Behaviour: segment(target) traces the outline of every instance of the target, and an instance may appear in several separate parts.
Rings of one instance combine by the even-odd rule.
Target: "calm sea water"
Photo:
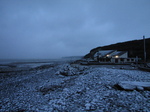
[[[23,62],[21,63],[26,62],[24,63],[28,62],[31,63],[29,62],[34,63],[34,62],[37,63],[44,63],[57,62],[62,62],[67,61],[76,60],[76,58],[61,58],[57,59],[0,59],[0,64],[4,64],[15,63],[19,63]]]
[[[40,62],[38,63],[42,62],[46,62],[59,61],[61,59],[0,59],[0,64],[6,64],[13,63],[26,62]]]

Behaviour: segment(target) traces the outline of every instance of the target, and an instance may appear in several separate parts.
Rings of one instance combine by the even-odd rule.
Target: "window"
[[[124,59],[121,58],[121,62],[124,62]]]
[[[132,63],[134,60],[135,59],[131,59]]]
[[[130,61],[130,59],[127,59],[127,61]]]

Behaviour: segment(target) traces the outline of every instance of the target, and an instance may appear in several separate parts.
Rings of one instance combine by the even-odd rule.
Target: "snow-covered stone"
[[[86,103],[85,105],[85,109],[88,110],[92,109],[91,108],[91,104],[90,103]]]
[[[116,85],[122,89],[127,90],[133,90],[137,89],[138,90],[142,90],[147,89],[145,90],[150,90],[150,82],[145,82],[131,81],[122,81],[120,82]]]
[[[28,71],[20,73],[16,73],[6,74],[6,75],[11,75],[11,77],[3,78],[1,74],[2,79],[0,79],[1,83],[0,84],[1,88],[0,97],[1,98],[0,105],[0,111],[17,111],[23,109],[28,112],[33,111],[39,112],[43,111],[48,112],[63,112],[67,111],[72,112],[80,112],[91,111],[95,112],[104,111],[114,112],[127,111],[133,111],[131,112],[140,111],[150,112],[150,108],[149,99],[150,91],[135,91],[142,88],[147,89],[140,85],[136,86],[136,89],[130,92],[117,90],[113,87],[116,83],[124,81],[139,82],[150,82],[150,73],[136,70],[129,70],[125,69],[119,70],[120,66],[115,66],[112,70],[112,66],[109,65],[109,67],[101,65],[93,66],[95,65],[85,67],[81,65],[72,64],[66,64],[62,63],[48,70],[47,69],[43,70],[43,69],[36,71]],[[60,71],[75,75],[68,75],[66,76],[61,74]]]
[[[45,93],[49,92],[50,91],[55,91],[57,89],[62,87],[62,85],[47,85],[49,84],[45,85],[39,88],[39,91]]]
[[[68,64],[66,64],[62,65],[59,69],[60,70],[56,72],[55,75],[60,75],[69,76],[78,75],[78,71],[77,68],[75,68]]]
[[[130,90],[135,90],[136,88],[136,86],[135,85],[127,84],[129,83],[120,82],[116,85],[118,86],[122,89],[132,91]]]
[[[136,90],[137,89],[139,91],[143,91],[145,89],[141,86],[137,86]]]

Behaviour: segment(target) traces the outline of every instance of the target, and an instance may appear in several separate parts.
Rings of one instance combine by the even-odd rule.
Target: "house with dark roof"
[[[128,56],[128,52],[127,51],[123,51],[111,50],[101,50],[97,52],[94,54],[94,59],[95,61],[104,62],[119,63],[129,63],[137,61],[136,60],[136,58],[129,58]]]

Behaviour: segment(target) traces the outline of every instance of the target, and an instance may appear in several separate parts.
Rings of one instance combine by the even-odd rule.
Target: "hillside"
[[[93,58],[93,54],[99,50],[117,50],[124,51],[128,51],[129,57],[134,57],[138,56],[138,57],[143,59],[144,55],[143,57],[144,51],[143,52],[144,47],[143,49],[144,44],[143,39],[139,40],[135,40],[124,42],[113,44],[105,46],[98,47],[91,50],[90,53],[89,53],[83,57],[88,58]],[[146,53],[147,59],[148,60],[150,60],[150,38],[146,38],[148,39],[145,39],[146,45],[146,49],[147,55]]]

